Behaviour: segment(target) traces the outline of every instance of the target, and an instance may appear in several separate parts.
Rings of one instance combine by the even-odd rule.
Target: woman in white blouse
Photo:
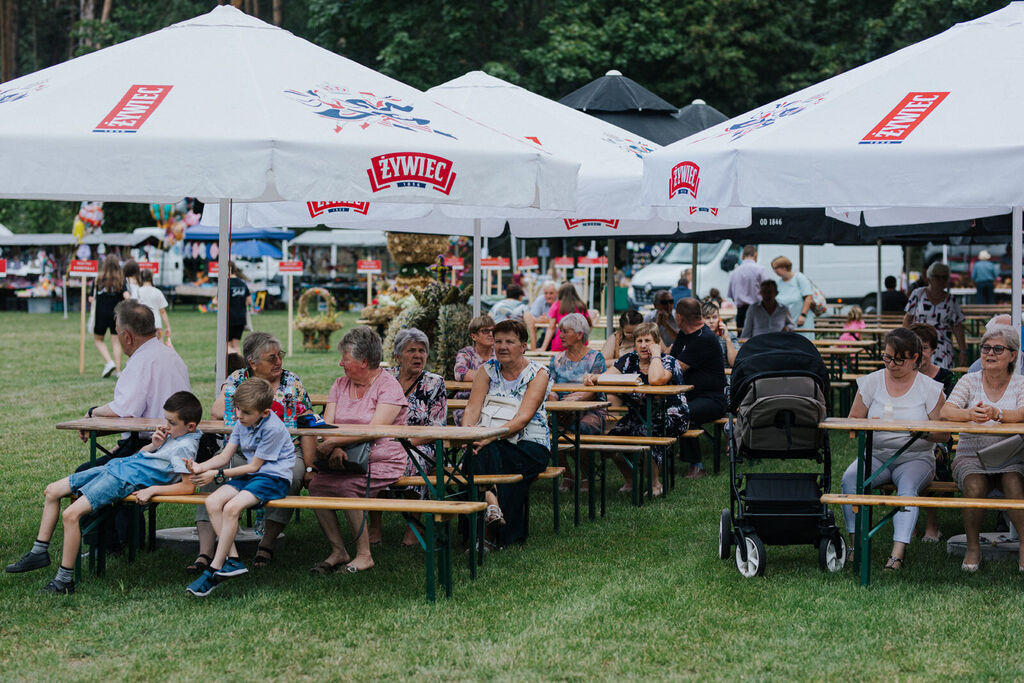
[[[884,368],[858,379],[858,389],[849,418],[871,418],[902,422],[938,419],[944,403],[942,385],[918,372],[922,356],[921,342],[917,335],[904,328],[896,328],[885,336]],[[873,487],[893,482],[900,496],[915,496],[934,479],[935,461],[932,441],[942,441],[949,437],[943,434],[932,434],[926,439],[918,439],[871,482]],[[896,570],[903,568],[907,545],[910,541],[918,515],[918,508],[906,508],[895,514],[892,552],[885,563],[885,569]],[[907,442],[908,434],[904,431],[874,432],[871,472],[878,472],[889,458]],[[857,460],[848,467],[842,478],[842,491],[847,494],[856,493]],[[852,547],[856,548],[855,519],[851,506],[842,507]]]
[[[1021,343],[1015,328],[1005,325],[995,325],[981,339],[981,372],[967,373],[958,381],[942,411],[942,419],[964,422],[987,423],[1024,421],[1024,377],[1014,372]],[[979,450],[1005,437],[963,434],[959,440],[956,457],[953,462],[953,475],[965,497],[984,498],[996,486],[1010,499],[1024,499],[1024,463],[1014,462],[998,467],[986,467],[977,456]],[[978,571],[981,559],[979,533],[984,511],[963,509],[967,548],[961,569],[968,572]],[[1024,532],[1024,511],[1006,511],[1018,532]],[[1024,543],[1022,543],[1018,561],[1020,569],[1024,573]]]

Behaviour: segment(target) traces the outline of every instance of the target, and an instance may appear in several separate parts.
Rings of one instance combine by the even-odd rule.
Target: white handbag
[[[520,403],[512,398],[491,395],[487,395],[484,404],[481,409],[481,414],[476,426],[483,427],[501,427],[514,418],[519,411]],[[511,443],[516,443],[520,437],[520,432],[503,438]]]

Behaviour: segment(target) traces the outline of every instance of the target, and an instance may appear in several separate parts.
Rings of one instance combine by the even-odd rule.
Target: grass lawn
[[[850,568],[831,576],[818,571],[816,550],[809,547],[768,547],[766,577],[743,580],[732,563],[716,559],[717,516],[728,500],[725,475],[679,483],[668,499],[637,510],[612,493],[608,519],[572,528],[571,506],[563,507],[561,534],[552,533],[548,481],[535,486],[529,545],[490,556],[479,579],[470,584],[462,556],[456,558],[455,597],[426,605],[420,552],[400,548],[401,517],[385,517],[385,543],[374,551],[377,568],[355,576],[310,577],[306,570],[329,552],[312,514],[287,527],[287,541],[272,567],[228,583],[204,601],[187,596],[184,566],[192,558],[163,548],[131,565],[113,558],[104,577],[87,576],[74,596],[54,598],[37,594],[56,568],[0,578],[0,679],[180,679],[273,678],[583,679],[594,678],[843,679],[1019,678],[1024,676],[1024,654],[1009,637],[1024,630],[1020,577],[1013,563],[987,563],[977,575],[964,576],[943,545],[911,544],[904,572],[881,573],[888,541],[876,543],[874,585],[862,590]],[[71,472],[88,454],[75,435],[52,427],[112,398],[113,380],[100,378],[101,361],[89,340],[86,375],[78,375],[78,319],[0,312],[0,342],[7,385],[0,421],[0,559],[6,565],[27,550],[37,531],[44,485]],[[214,316],[176,310],[171,314],[175,345],[189,366],[195,392],[207,409],[214,395]],[[337,354],[305,353],[296,334],[296,352],[286,362],[312,392],[325,393],[339,373]],[[834,434],[834,484],[854,455],[853,441]],[[287,338],[284,313],[265,313],[256,318],[257,327]],[[192,511],[168,506],[159,512],[162,526],[189,524]],[[946,536],[962,532],[957,511],[940,517]],[[60,528],[50,555],[59,558]]]

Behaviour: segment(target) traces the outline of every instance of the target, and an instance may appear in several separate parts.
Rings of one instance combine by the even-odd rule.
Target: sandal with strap
[[[889,556],[884,567],[884,570],[897,571],[901,570],[904,565],[904,558],[898,558],[894,556]]]
[[[261,569],[267,567],[273,560],[274,550],[271,548],[259,545],[253,559],[253,569]]]
[[[188,574],[197,575],[202,573],[208,569],[213,559],[212,557],[204,553],[200,553],[195,561],[188,565],[185,569]]]

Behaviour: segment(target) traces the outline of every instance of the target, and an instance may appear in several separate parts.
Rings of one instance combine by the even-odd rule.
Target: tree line
[[[404,0],[230,0],[234,6],[331,50],[423,90],[474,70],[482,70],[555,100],[615,68],[678,107],[699,98],[732,117],[793,91],[845,71],[1006,5],[1006,0],[804,0],[798,3],[769,0],[514,0],[438,0],[413,4]],[[222,1],[191,0],[0,0],[0,83],[207,12]],[[55,207],[33,208],[38,202],[0,201],[0,222],[24,232],[68,230],[70,222],[51,225]],[[127,224],[106,229],[127,229],[148,223],[146,207],[109,207],[108,220]]]

